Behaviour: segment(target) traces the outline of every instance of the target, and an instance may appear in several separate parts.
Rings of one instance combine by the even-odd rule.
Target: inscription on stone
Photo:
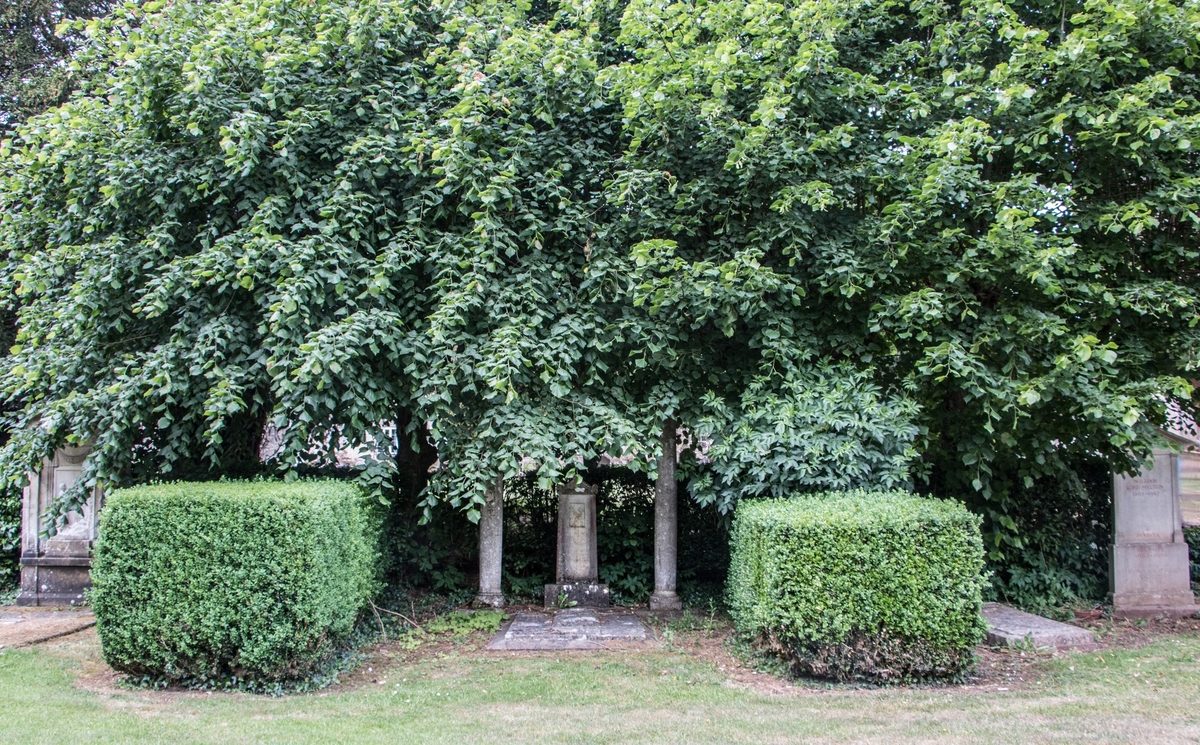
[[[588,530],[588,510],[587,497],[581,496],[568,498],[568,526],[564,573],[566,579],[591,579],[591,537]]]
[[[572,528],[586,528],[587,523],[586,506],[581,500],[573,500],[569,507],[569,526]]]
[[[1152,467],[1132,477],[1118,476],[1115,483],[1114,504],[1118,543],[1153,542],[1171,542],[1178,527],[1179,516],[1176,504],[1174,462],[1169,454],[1156,454]]]
[[[610,601],[608,588],[598,583],[598,553],[596,530],[596,500],[598,486],[582,483],[560,485],[558,489],[559,503],[556,578],[556,583],[544,585],[544,595],[546,607],[557,607],[565,603],[582,606],[608,606]]]

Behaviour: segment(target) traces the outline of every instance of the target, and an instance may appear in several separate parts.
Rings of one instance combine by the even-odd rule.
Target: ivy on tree
[[[398,3],[391,0],[227,0],[124,8],[90,27],[84,88],[64,106],[32,120],[4,150],[0,232],[8,295],[21,297],[20,338],[2,373],[7,396],[25,403],[3,461],[14,476],[68,436],[97,440],[89,478],[125,484],[194,460],[220,469],[239,449],[228,435],[272,421],[284,430],[283,469],[332,427],[354,442],[381,438],[381,421],[409,422],[401,447],[430,431],[441,465],[425,493],[473,512],[486,484],[532,465],[543,484],[570,477],[605,453],[633,455],[632,468],[651,472],[662,423],[673,418],[711,447],[712,463],[684,459],[695,497],[729,509],[740,495],[929,483],[983,510],[994,560],[1021,543],[1013,522],[1022,490],[1064,478],[1086,454],[1127,470],[1147,453],[1172,404],[1194,414],[1190,382],[1200,358],[1195,177],[1198,12],[1190,3],[857,3],[473,2]],[[363,476],[381,484],[386,462]]]

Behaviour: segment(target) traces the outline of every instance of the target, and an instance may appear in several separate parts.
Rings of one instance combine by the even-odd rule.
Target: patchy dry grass
[[[537,653],[487,653],[481,636],[451,639],[409,650],[397,643],[379,647],[369,662],[337,686],[319,693],[279,698],[237,694],[124,690],[100,658],[95,633],[88,631],[31,649],[5,651],[0,658],[0,742],[55,742],[505,742],[964,742],[1195,742],[1200,740],[1200,633],[1188,623],[1096,627],[1106,647],[1096,652],[1063,654],[985,650],[979,676],[963,686],[864,689],[793,683],[743,667],[724,642],[726,630],[718,623],[657,624],[665,643],[661,649],[613,652]]]

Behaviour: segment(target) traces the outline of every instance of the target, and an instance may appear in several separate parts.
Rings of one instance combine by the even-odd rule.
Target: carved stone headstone
[[[98,490],[91,494],[82,509],[69,515],[65,526],[60,527],[54,536],[47,538],[41,535],[47,525],[47,511],[54,499],[71,487],[82,475],[83,465],[90,447],[64,447],[55,452],[53,458],[44,460],[42,470],[31,474],[23,493],[21,563],[21,593],[17,599],[18,606],[75,605],[82,601],[85,590],[90,587],[91,550],[97,533],[97,519],[103,496]]]
[[[1163,614],[1188,614],[1196,610],[1194,597],[1191,591],[1188,547],[1183,536],[1179,492],[1179,456],[1168,451],[1156,450],[1152,465],[1133,477],[1115,474],[1113,479],[1114,541],[1110,551],[1110,587],[1115,615],[1140,616]]]
[[[545,585],[544,598],[547,607],[568,603],[581,606],[606,606],[610,604],[609,591],[605,585],[599,584],[596,522],[597,518],[596,499],[598,486],[579,483],[559,486],[559,518],[556,583]]]

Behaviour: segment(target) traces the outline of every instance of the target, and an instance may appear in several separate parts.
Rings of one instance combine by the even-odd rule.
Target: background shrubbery
[[[0,484],[0,595],[17,584],[19,577],[19,568],[18,564],[21,526],[21,488],[11,484]]]
[[[955,676],[973,663],[973,648],[983,639],[984,625],[980,615],[984,565],[978,518],[956,502],[928,499],[901,492],[859,492],[826,493],[783,500],[742,501],[734,519],[728,599],[737,630],[763,643],[789,661],[798,673],[841,680],[890,681]]]
[[[418,522],[423,511],[416,499],[397,498],[390,507],[386,543],[391,557],[388,575],[394,593],[472,595],[476,588],[478,564],[478,527],[467,520],[464,514],[445,505],[434,506],[426,523]],[[594,468],[585,478],[599,484],[597,530],[600,579],[611,587],[614,602],[621,604],[644,603],[653,589],[653,513],[654,485],[645,476],[615,467]],[[505,481],[504,592],[511,602],[542,602],[543,586],[554,581],[557,539],[558,499],[554,490],[540,488],[533,479],[518,478]],[[678,506],[679,533],[678,576],[679,593],[686,601],[707,607],[721,600],[728,563],[729,520],[713,506],[700,506],[681,488]]]
[[[117,670],[158,681],[195,685],[245,683],[255,687],[313,676],[334,660],[368,598],[378,589],[379,510],[354,487],[345,482],[314,481],[289,483],[267,482],[175,483],[114,491],[103,510],[93,569],[92,599],[105,660]]]
[[[1111,474],[1106,464],[1098,460],[1084,460],[1055,478],[1040,479],[1029,486],[1015,484],[988,501],[975,494],[967,499],[967,506],[983,518],[983,533],[991,584],[986,597],[1045,614],[1064,606],[1104,602],[1108,589],[1108,552],[1111,541],[1112,499]],[[971,493],[947,489],[945,484],[937,483],[939,495]]]
[[[1006,499],[1022,507],[1011,514],[1016,530],[987,532],[986,526],[1001,519],[992,503],[969,504],[973,512],[984,516],[985,545],[990,582],[984,596],[1039,612],[1069,604],[1103,602],[1107,588],[1107,554],[1111,510],[1110,475],[1101,462],[1080,467],[1077,480],[1041,483],[1014,492]],[[478,528],[462,512],[442,503],[433,507],[424,523],[420,496],[391,489],[385,552],[388,581],[396,597],[431,593],[466,598],[473,593],[477,579]],[[653,485],[644,475],[609,467],[594,469],[586,478],[598,482],[598,537],[602,580],[611,585],[617,603],[643,603],[653,587]],[[540,489],[532,479],[509,479],[505,487],[504,590],[511,601],[540,601],[543,584],[553,581],[557,531],[557,499],[552,489]],[[724,602],[724,584],[729,562],[729,518],[712,505],[700,506],[680,484],[678,590],[686,602],[707,608]],[[932,485],[941,493],[945,486],[935,479]]]
[[[1183,532],[1189,547],[1190,575],[1194,591],[1200,583],[1200,526],[1185,526]]]
[[[1125,470],[1146,455],[1174,410],[1195,417],[1193,374],[1200,362],[1200,281],[1194,185],[1200,149],[1192,113],[1200,102],[1200,20],[1190,3],[1132,0],[1120,4],[987,2],[764,4],[747,20],[744,3],[715,0],[700,14],[673,3],[437,3],[388,0],[213,0],[201,3],[124,3],[93,25],[73,62],[81,87],[67,107],[33,118],[0,148],[0,313],[17,314],[17,336],[0,362],[0,409],[13,436],[0,457],[0,477],[16,481],[69,435],[98,443],[84,479],[57,501],[56,514],[81,504],[91,477],[126,486],[196,462],[231,469],[241,432],[256,437],[267,418],[279,425],[284,468],[295,468],[331,430],[353,443],[380,442],[382,421],[415,423],[439,448],[426,503],[474,511],[485,486],[534,462],[543,484],[565,479],[602,452],[631,454],[640,469],[651,464],[665,416],[713,442],[708,496],[700,473],[692,494],[711,499],[874,485],[962,496],[980,516],[999,595],[1032,606],[1092,593],[1102,542],[1079,501],[1059,499],[1085,453]],[[403,539],[414,578],[445,587],[467,576],[458,527],[447,543],[422,526]],[[641,515],[628,512],[634,531],[605,544],[626,578],[636,576]],[[59,54],[42,71],[66,74]]]

